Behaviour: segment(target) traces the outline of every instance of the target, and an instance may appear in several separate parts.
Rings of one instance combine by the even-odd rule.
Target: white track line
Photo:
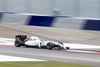
[[[4,62],[11,61],[47,61],[45,60],[34,59],[26,58],[18,57],[12,56],[0,55],[0,62]]]
[[[32,56],[33,55],[38,56],[49,57],[53,58],[51,57],[55,58],[59,58],[68,59],[77,60],[86,61],[99,62],[100,64],[100,60],[98,59],[89,59],[81,58],[75,57],[77,58],[71,57],[64,57],[58,56],[46,55],[37,54],[25,53],[13,52],[8,52],[10,53],[14,53],[26,55],[31,55]]]
[[[76,44],[68,43],[64,43],[65,46],[70,47],[70,49],[82,49],[80,50],[66,50],[66,51],[79,52],[89,53],[93,53],[100,54],[100,52],[90,51],[84,51],[84,49],[91,49],[89,50],[94,49],[100,49],[100,46],[92,45],[80,44]],[[15,39],[7,38],[0,38],[0,45],[3,45],[14,46],[14,43]]]
[[[94,48],[92,49],[96,48],[96,49],[100,48],[100,46],[93,45],[83,44],[76,44],[68,43],[64,43],[64,45],[70,47],[72,49],[90,49]]]
[[[64,43],[64,45],[70,47],[70,49],[85,49],[83,48],[87,49],[98,48],[100,48],[100,46],[93,45],[83,44],[76,44],[68,43]],[[9,45],[15,46],[14,45],[14,43],[15,39],[7,38],[0,38],[0,44]]]
[[[76,50],[67,50],[65,51],[76,52],[87,53],[96,53],[98,52],[92,51],[88,51]]]

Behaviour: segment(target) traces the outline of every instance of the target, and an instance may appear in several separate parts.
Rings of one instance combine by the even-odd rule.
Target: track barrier
[[[94,18],[79,18],[81,17],[78,18],[66,16],[55,16],[45,15],[41,15],[27,14],[22,14],[8,13],[2,13],[1,11],[0,16],[0,23],[3,24],[17,24],[22,25],[20,24],[24,25],[39,26],[54,27],[62,28],[75,29],[90,30],[98,30],[99,32],[100,28],[100,19]]]

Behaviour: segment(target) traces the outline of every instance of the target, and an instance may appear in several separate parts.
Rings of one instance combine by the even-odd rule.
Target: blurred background
[[[26,13],[41,14],[47,14],[51,15],[55,13],[55,12],[60,15],[63,16],[67,16],[82,17],[96,18],[100,18],[100,0],[0,0],[0,12],[13,12],[22,13]]]

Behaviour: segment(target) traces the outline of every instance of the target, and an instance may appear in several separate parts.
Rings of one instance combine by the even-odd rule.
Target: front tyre
[[[47,49],[52,49],[53,48],[53,44],[51,43],[47,43],[47,47],[46,45]]]
[[[61,50],[62,49],[61,46],[55,45],[54,44],[53,49],[57,50]]]
[[[66,49],[71,49],[68,47],[66,47]]]

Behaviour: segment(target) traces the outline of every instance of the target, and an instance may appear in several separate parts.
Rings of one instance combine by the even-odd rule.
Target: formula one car
[[[69,49],[69,47],[64,46],[64,44],[60,42],[48,41],[50,40],[45,41],[39,38],[41,37],[37,36],[34,36],[27,38],[27,35],[16,35],[15,38],[15,42],[14,43],[16,47],[27,46],[25,47],[34,46],[40,48],[53,49],[59,49],[60,50],[65,49]]]

